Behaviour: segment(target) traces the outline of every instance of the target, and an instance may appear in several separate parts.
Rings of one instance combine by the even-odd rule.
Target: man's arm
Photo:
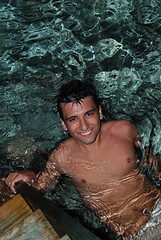
[[[160,180],[161,180],[161,166],[159,164],[159,155],[154,155],[151,146],[147,147],[145,147],[145,152],[144,159],[142,165],[143,168],[145,168],[148,164],[150,169],[151,168],[155,173],[155,177]],[[134,144],[137,155],[139,158],[139,159],[140,161],[142,157],[141,146],[141,139],[137,129],[135,126],[136,125],[131,124],[132,129],[132,133],[134,137]],[[138,155],[139,155],[141,156],[139,157]],[[138,153],[139,151],[139,154]]]
[[[142,167],[145,168],[148,166],[148,168],[152,168],[151,169],[155,174],[156,179],[157,179],[161,180],[161,167],[159,163],[159,155],[154,155],[152,151],[152,147],[148,148],[150,147],[145,147],[145,153],[144,160],[142,164]]]
[[[52,154],[47,162],[45,169],[41,173],[37,175],[33,184],[33,187],[40,191],[44,193],[48,190],[50,189],[54,189],[58,181],[61,174],[61,173],[57,158],[55,156],[55,152],[52,153],[54,154]]]
[[[47,162],[45,169],[40,173],[36,175],[33,171],[28,170],[16,172],[14,173],[10,173],[6,179],[6,183],[13,193],[17,193],[16,192],[14,187],[17,182],[22,181],[23,181],[30,185],[33,185],[33,187],[43,192],[47,191],[49,189],[54,189],[55,186],[58,181],[59,178],[61,173],[60,172],[60,168],[56,156],[59,156],[59,150],[54,150],[49,159]]]

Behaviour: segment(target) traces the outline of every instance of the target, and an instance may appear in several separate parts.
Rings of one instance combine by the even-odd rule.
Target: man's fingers
[[[18,174],[16,173],[10,173],[8,177],[6,179],[6,183],[10,185],[11,182],[15,179],[16,179]]]
[[[10,173],[6,179],[6,183],[7,185],[13,193],[17,193],[16,192],[14,187],[16,182],[17,182],[16,177],[17,177],[17,173]]]
[[[29,184],[31,184],[34,180],[35,176],[34,172],[30,171],[20,171],[22,172],[10,173],[6,179],[6,183],[11,190],[12,192],[16,193],[15,188],[14,188],[16,183],[20,181],[23,181]]]
[[[13,181],[9,186],[11,191],[16,194],[16,192],[15,187],[14,189],[15,183]]]

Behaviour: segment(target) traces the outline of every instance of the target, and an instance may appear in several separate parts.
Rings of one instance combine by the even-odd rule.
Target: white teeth
[[[81,134],[81,135],[85,136],[89,134],[90,134],[91,130],[90,131],[82,133]]]

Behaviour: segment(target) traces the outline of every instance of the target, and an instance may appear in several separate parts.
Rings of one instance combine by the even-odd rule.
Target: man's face
[[[66,104],[62,103],[61,106],[64,119],[61,119],[62,127],[63,125],[64,130],[68,130],[72,137],[73,137],[78,141],[83,143],[84,144],[89,144],[94,142],[95,141],[100,130],[100,121],[103,117],[101,109],[101,107],[99,107],[99,111],[96,106],[96,105],[93,100],[93,98],[89,96],[82,99],[80,103],[70,103]]]

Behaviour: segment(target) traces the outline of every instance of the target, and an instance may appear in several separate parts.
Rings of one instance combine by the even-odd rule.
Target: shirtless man
[[[81,81],[72,81],[61,87],[57,104],[61,122],[64,129],[70,133],[71,137],[60,144],[52,153],[43,172],[36,177],[33,171],[25,171],[9,174],[6,180],[7,184],[13,192],[15,192],[14,185],[17,181],[23,180],[30,184],[34,181],[33,186],[40,191],[45,192],[50,189],[53,189],[58,181],[61,174],[66,175],[71,178],[76,187],[83,199],[86,205],[94,211],[104,223],[105,223],[119,236],[126,238],[134,234],[147,222],[154,205],[157,200],[160,196],[160,191],[154,186],[151,183],[146,176],[139,172],[138,167],[138,160],[135,151],[135,147],[139,148],[141,143],[138,136],[138,132],[135,126],[126,120],[116,120],[102,123],[103,116],[101,107],[98,101],[94,87],[89,83]]]

